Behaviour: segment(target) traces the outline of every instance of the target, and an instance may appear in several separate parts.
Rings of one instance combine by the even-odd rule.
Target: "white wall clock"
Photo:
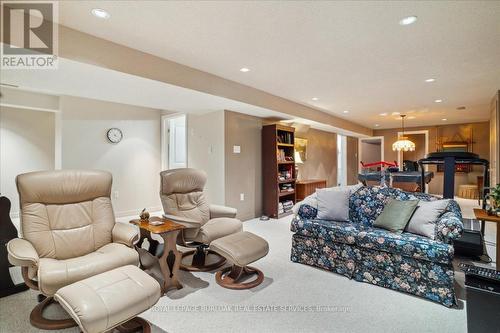
[[[123,134],[121,130],[117,128],[110,128],[107,132],[107,138],[111,144],[112,143],[116,144],[119,143],[123,138]]]

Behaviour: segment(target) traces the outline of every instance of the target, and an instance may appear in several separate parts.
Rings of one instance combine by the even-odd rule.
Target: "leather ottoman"
[[[262,258],[267,255],[269,248],[268,242],[264,239],[252,233],[245,231],[241,231],[212,241],[210,245],[211,250],[233,262],[233,267],[227,267],[216,273],[216,282],[223,287],[231,289],[247,289],[252,288],[263,282],[264,275],[261,271],[247,265]],[[258,275],[255,280],[248,282],[240,282],[248,276],[254,274]]]
[[[62,288],[57,291],[54,297],[77,323],[84,333],[101,333],[122,325],[122,329],[137,325],[143,326],[143,332],[148,332],[149,323],[140,318],[134,318],[139,314],[151,308],[158,300],[161,294],[159,282],[135,266],[128,265],[82,280]]]

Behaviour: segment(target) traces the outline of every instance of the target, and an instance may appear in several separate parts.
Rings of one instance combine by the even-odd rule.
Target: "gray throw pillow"
[[[416,209],[407,226],[405,231],[427,237],[431,239],[435,239],[435,225],[437,220],[445,211],[449,204],[449,200],[444,200],[428,201],[420,201]]]
[[[340,190],[317,189],[316,192],[317,196],[318,210],[317,218],[320,219],[338,221],[349,221],[349,197],[351,193],[348,189],[342,191]]]
[[[397,233],[402,233],[408,223],[418,204],[419,200],[413,200],[401,201],[391,198],[384,208],[381,214],[378,216],[373,225],[375,227],[386,229],[392,232]]]

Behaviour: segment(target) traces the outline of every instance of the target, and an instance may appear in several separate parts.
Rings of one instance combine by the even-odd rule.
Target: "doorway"
[[[187,167],[187,146],[186,115],[178,115],[172,115],[162,116],[162,170],[181,168]]]
[[[383,135],[378,137],[360,138],[359,141],[359,161],[357,162],[362,162],[366,164],[375,162],[384,161],[384,139]],[[360,172],[362,168],[361,163],[358,163],[358,168]]]
[[[428,149],[429,135],[428,130],[423,130],[421,131],[405,131],[404,135],[411,141],[415,143],[415,151],[410,151],[404,152],[402,151],[398,152],[398,164],[402,170],[404,160],[417,162],[420,159],[425,158],[428,153]],[[403,134],[400,132],[398,132],[398,138]]]

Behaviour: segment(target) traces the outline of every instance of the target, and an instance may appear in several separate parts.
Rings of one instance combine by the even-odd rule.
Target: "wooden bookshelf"
[[[290,202],[295,205],[296,199],[295,189],[296,175],[294,156],[294,128],[278,124],[273,124],[264,126],[262,132],[262,156],[263,178],[263,214],[273,218],[279,218],[291,214],[291,206],[289,210],[279,213],[279,203]],[[286,188],[290,188],[293,190],[285,191],[281,191]]]

